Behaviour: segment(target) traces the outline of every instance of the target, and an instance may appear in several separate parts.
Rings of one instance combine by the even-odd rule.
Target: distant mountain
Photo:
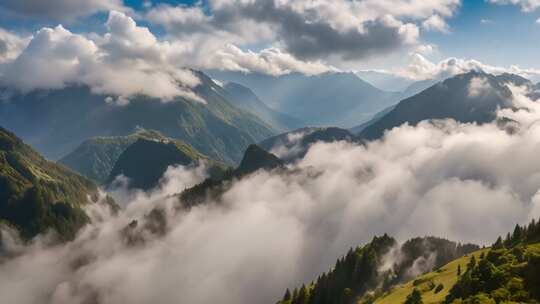
[[[362,79],[382,90],[390,92],[401,92],[406,90],[414,81],[410,79],[382,71],[368,70],[364,71],[359,71],[355,73]]]
[[[296,73],[276,77],[267,75],[253,73],[247,74],[236,72],[208,71],[212,77],[225,82],[234,82],[250,88],[266,104],[277,111],[297,118],[312,126],[327,126],[350,127],[367,120],[381,110],[399,101],[399,93],[393,93],[385,92],[364,81],[353,73],[329,73],[313,76],[308,76]]]
[[[130,135],[125,136],[97,137],[86,140],[72,152],[61,159],[58,162],[87,177],[100,183],[104,183],[109,175],[116,162],[125,149],[134,143],[140,138],[159,140],[160,139],[166,139],[166,137],[156,131],[141,129]]]
[[[0,126],[0,221],[16,228],[24,238],[28,239],[49,229],[55,229],[63,240],[73,238],[78,229],[89,220],[80,206],[90,202],[89,197],[97,201],[97,187],[94,183],[62,166],[46,160],[12,133]]]
[[[127,178],[129,182],[128,187],[146,190],[156,187],[169,166],[176,166],[181,165],[185,166],[203,163],[209,166],[210,172],[220,177],[225,169],[225,166],[214,161],[196,151],[193,147],[181,141],[177,140],[172,141],[167,139],[151,139],[140,137],[119,156],[106,181],[106,185],[111,185],[117,176],[122,175]]]
[[[246,150],[243,158],[240,164],[236,169],[225,172],[221,178],[217,178],[211,177],[199,184],[182,192],[179,197],[180,201],[183,206],[188,208],[210,199],[218,201],[221,195],[231,187],[231,182],[236,179],[239,179],[245,176],[256,172],[261,169],[268,170],[278,169],[284,167],[284,162],[279,158],[256,145],[250,145]]]
[[[422,80],[414,82],[402,91],[401,90],[401,94],[400,98],[403,99],[413,96],[438,83],[439,82],[443,80],[441,79],[428,79],[426,80]]]
[[[299,304],[304,303],[321,304],[374,303],[374,298],[384,292],[392,289],[399,284],[411,279],[411,274],[418,272],[422,273],[436,269],[457,258],[479,249],[477,245],[469,244],[463,245],[443,239],[434,237],[415,238],[399,245],[395,239],[385,234],[380,237],[374,237],[371,242],[363,246],[350,249],[348,253],[337,261],[334,267],[327,272],[322,274],[314,281],[296,288],[292,291],[287,289],[283,298],[278,304]],[[397,255],[392,262],[392,250]],[[405,303],[403,301],[390,303]],[[390,260],[392,264],[386,264]]]
[[[122,106],[106,103],[107,96],[93,93],[88,87],[72,86],[57,90],[38,90],[23,94],[5,89],[0,92],[0,96],[7,96],[0,103],[0,121],[15,132],[31,145],[51,159],[57,159],[70,152],[87,139],[98,136],[125,136],[131,134],[139,127],[158,131],[168,137],[180,139],[190,144],[203,153],[215,159],[233,164],[239,161],[245,148],[251,144],[275,134],[271,126],[254,115],[236,107],[227,98],[228,93],[203,73],[195,72],[202,83],[193,90],[207,103],[191,101],[179,97],[167,102],[144,96],[138,96],[131,99],[128,105]]]
[[[496,76],[486,73],[473,71],[465,74],[458,75],[436,84],[418,94],[399,102],[394,108],[372,124],[364,128],[359,134],[361,138],[370,140],[379,138],[388,130],[406,123],[414,125],[423,120],[452,118],[457,121],[466,123],[471,122],[484,123],[494,120],[497,109],[511,106],[510,100],[513,95],[505,84],[509,82],[525,84],[527,80],[518,76],[507,74]]]
[[[433,80],[425,80],[414,82],[407,87],[402,91],[396,94],[400,100],[413,96],[435,84],[439,81],[437,80]],[[358,134],[362,131],[368,126],[372,124],[388,113],[395,108],[396,104],[394,104],[382,110],[377,113],[370,119],[356,126],[349,129],[353,134]]]
[[[303,128],[277,135],[269,138],[259,143],[262,148],[275,154],[285,161],[289,162],[303,157],[311,145],[318,142],[350,141],[355,141],[357,137],[347,130],[334,127],[330,127],[328,128]]]
[[[242,85],[228,81],[223,87],[228,94],[227,99],[234,105],[241,109],[251,113],[257,116],[266,122],[267,122],[275,129],[279,131],[286,131],[304,126],[305,124],[299,120],[290,116],[276,111],[270,108],[255,95],[252,90]]]
[[[394,109],[396,105],[392,105],[385,109],[384,109],[376,114],[369,120],[357,126],[350,129],[349,130],[350,132],[354,134],[358,134],[366,128],[374,123],[390,112]]]

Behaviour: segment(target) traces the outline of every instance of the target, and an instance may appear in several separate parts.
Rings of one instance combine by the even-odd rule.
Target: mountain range
[[[383,91],[364,81],[353,73],[328,73],[312,76],[295,73],[279,76],[271,76],[254,73],[248,74],[237,72],[207,71],[211,76],[221,81],[237,83],[250,88],[263,102],[273,109],[305,122],[305,126],[326,126],[351,127],[367,120],[377,112],[395,103],[400,99],[401,93]]]
[[[255,115],[271,125],[275,129],[279,131],[290,131],[288,130],[299,128],[306,124],[300,120],[274,110],[269,107],[259,99],[251,89],[237,83],[229,82],[222,86],[228,94],[227,96],[231,103],[239,108]]]
[[[258,117],[235,106],[226,97],[230,94],[204,74],[194,71],[201,82],[193,91],[207,103],[188,100],[180,97],[167,102],[145,96],[138,96],[131,98],[129,104],[121,106],[108,103],[106,95],[93,93],[87,86],[70,86],[62,89],[50,90],[37,90],[27,93],[22,93],[4,88],[1,95],[6,96],[0,104],[0,120],[7,127],[14,131],[27,142],[50,159],[58,159],[70,153],[85,140],[99,136],[127,136],[139,128],[156,130],[168,137],[182,140],[208,156],[220,161],[233,164],[239,161],[246,147],[277,133],[270,125]]]

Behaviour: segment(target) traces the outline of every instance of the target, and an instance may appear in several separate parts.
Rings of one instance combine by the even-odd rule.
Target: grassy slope
[[[394,288],[389,292],[378,298],[374,303],[379,304],[389,304],[404,303],[407,296],[412,292],[415,287],[422,292],[422,299],[424,304],[442,303],[448,294],[450,289],[457,281],[457,271],[458,265],[461,265],[462,272],[466,270],[466,266],[470,259],[472,254],[470,254],[455,260],[440,268],[440,270],[431,272],[421,276],[414,280]],[[434,288],[430,290],[431,281],[436,286],[441,283],[444,285],[444,289],[437,293],[434,292]],[[490,248],[486,248],[473,253],[478,260],[481,253],[483,252],[487,254]],[[540,244],[536,244],[528,246],[528,250],[536,250],[540,251]],[[418,283],[414,287],[414,282]]]

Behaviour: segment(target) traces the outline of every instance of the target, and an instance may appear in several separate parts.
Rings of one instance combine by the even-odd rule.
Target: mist
[[[461,124],[451,120],[423,122],[416,126],[405,125],[388,131],[382,139],[363,145],[347,142],[319,143],[312,145],[305,157],[290,165],[288,172],[260,171],[235,182],[219,202],[208,202],[188,210],[177,210],[178,200],[174,195],[204,179],[204,168],[169,167],[158,187],[148,192],[130,191],[121,187],[110,193],[123,208],[116,216],[105,204],[91,204],[87,210],[92,222],[83,229],[74,241],[63,245],[50,245],[44,235],[24,247],[13,238],[2,242],[12,257],[0,261],[0,293],[5,303],[100,303],[273,303],[281,297],[285,289],[310,281],[331,267],[349,248],[369,241],[373,236],[387,233],[402,241],[415,236],[433,235],[457,241],[490,244],[500,235],[510,231],[516,223],[525,223],[540,216],[540,163],[537,159],[540,151],[540,105],[527,97],[526,89],[512,87],[514,108],[498,111],[499,120],[491,124]],[[152,210],[159,210],[164,231],[153,229]],[[125,235],[136,235],[136,242],[130,242]]]

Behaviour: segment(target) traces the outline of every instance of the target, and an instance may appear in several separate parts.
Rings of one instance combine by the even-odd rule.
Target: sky
[[[186,79],[172,75],[186,68],[231,70],[247,73],[262,73],[276,76],[296,72],[311,75],[334,71],[354,71],[373,70],[412,80],[440,78],[473,69],[481,69],[492,73],[512,72],[536,81],[540,79],[540,64],[536,59],[540,46],[537,41],[540,34],[540,3],[536,0],[293,0],[199,0],[195,1],[91,0],[54,0],[45,2],[37,0],[5,0],[0,3],[0,83],[13,85],[22,90],[41,88],[56,88],[71,82],[82,82],[101,92],[105,91],[121,96],[129,96],[133,90],[121,88],[131,83],[117,84],[113,89],[94,83],[96,79],[106,78],[116,70],[127,72],[134,70],[139,77],[134,83],[144,83],[151,78],[167,89],[166,98],[179,92],[172,85]],[[40,62],[44,71],[56,63],[60,67],[46,84],[42,79],[22,79],[22,73],[26,74]],[[69,60],[57,55],[68,49]],[[111,19],[120,20],[113,29]]]

